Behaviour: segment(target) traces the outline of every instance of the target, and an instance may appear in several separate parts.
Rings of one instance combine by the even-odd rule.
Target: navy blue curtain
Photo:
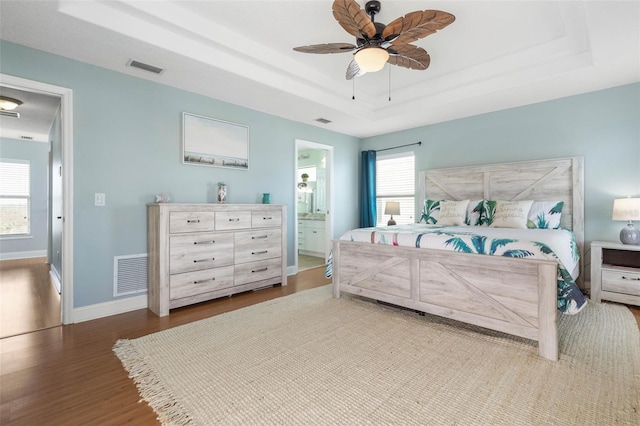
[[[376,226],[377,219],[376,202],[376,151],[370,150],[361,152],[361,184],[360,203],[361,207],[360,214],[360,228]]]

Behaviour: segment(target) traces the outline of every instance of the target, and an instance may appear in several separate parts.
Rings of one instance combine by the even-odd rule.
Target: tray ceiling
[[[352,54],[314,55],[295,52],[291,48],[302,45],[354,41],[333,18],[330,1],[86,1],[2,1],[0,23],[2,39],[297,121],[360,137],[366,137],[549,100],[640,81],[640,3],[632,1],[384,1],[376,20],[385,23],[414,10],[439,9],[454,14],[457,20],[444,30],[413,43],[429,51],[432,63],[425,72],[386,66],[382,71],[356,78],[355,85],[344,76]],[[164,69],[159,75],[126,66],[131,58]],[[331,121],[325,125],[314,120],[321,117]]]

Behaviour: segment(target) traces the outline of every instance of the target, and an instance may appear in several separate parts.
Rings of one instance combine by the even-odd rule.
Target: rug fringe
[[[184,408],[178,402],[168,389],[164,387],[163,383],[158,377],[155,372],[146,362],[143,356],[139,353],[130,340],[126,339],[119,339],[115,344],[112,350],[121,361],[124,368],[129,372],[129,378],[133,379],[136,384],[141,398],[140,402],[144,401],[148,403],[158,416],[158,420],[163,424],[176,425],[180,426],[193,424],[193,419],[189,416]]]

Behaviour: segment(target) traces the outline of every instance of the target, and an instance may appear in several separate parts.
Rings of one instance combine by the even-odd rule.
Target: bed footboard
[[[335,240],[333,244],[333,294],[337,299],[342,292],[366,297],[537,341],[539,355],[554,361],[558,359],[557,302],[557,262],[543,260],[519,259],[418,248],[391,246]]]

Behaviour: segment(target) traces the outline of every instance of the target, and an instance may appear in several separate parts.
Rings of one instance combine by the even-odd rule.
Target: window
[[[24,160],[0,159],[0,236],[27,235],[30,233],[30,161]]]
[[[415,173],[414,156],[413,152],[390,155],[378,156],[376,162],[376,194],[377,226],[386,225],[391,215],[385,215],[384,210],[387,201],[396,201],[400,203],[400,215],[394,215],[394,219],[397,224],[406,224],[415,222],[414,218],[415,200]]]

